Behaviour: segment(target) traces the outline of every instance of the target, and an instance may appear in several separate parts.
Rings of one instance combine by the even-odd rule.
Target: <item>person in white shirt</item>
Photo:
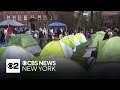
[[[25,34],[31,35],[31,32],[28,28],[27,31],[26,30]]]

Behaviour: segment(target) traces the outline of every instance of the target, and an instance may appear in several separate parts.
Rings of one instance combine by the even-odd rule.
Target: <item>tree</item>
[[[83,18],[83,11],[78,11],[78,13],[76,21],[76,31],[78,32],[79,27],[81,27],[81,23],[80,25],[81,21],[82,16]]]
[[[99,30],[100,28],[101,30],[103,26],[103,22],[102,13],[101,11],[95,11],[94,14],[94,26]]]
[[[93,16],[93,11],[91,11],[90,20],[90,27],[93,28],[93,20],[94,14]]]

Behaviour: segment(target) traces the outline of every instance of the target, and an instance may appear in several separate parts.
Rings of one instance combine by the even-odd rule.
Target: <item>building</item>
[[[48,24],[55,21],[59,21],[64,23],[68,25],[68,27],[72,27],[73,25],[73,19],[74,17],[73,12],[69,12],[65,11],[67,12],[57,11],[46,11],[48,12],[44,11],[0,11],[0,22],[8,19],[16,20],[17,21],[27,25],[31,27],[31,29],[35,30],[36,29],[40,27],[47,27]]]
[[[105,27],[106,26],[112,26],[114,22],[114,17],[120,15],[120,11],[102,11],[102,15]]]

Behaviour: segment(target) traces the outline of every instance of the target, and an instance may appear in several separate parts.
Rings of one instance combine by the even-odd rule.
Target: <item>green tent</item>
[[[76,45],[74,46],[78,46],[82,43],[80,42],[79,41],[74,35],[69,35],[68,38]]]
[[[97,34],[93,34],[91,40],[91,45],[90,43],[89,47],[97,47],[97,44],[98,42],[103,40],[105,33],[95,33]]]
[[[60,41],[64,42],[66,44],[72,49],[76,48],[75,47],[74,42],[67,37],[65,37],[60,40]]]
[[[39,73],[38,71],[37,76],[40,78],[47,78],[51,79],[49,78],[60,79],[72,79],[70,78],[75,79],[80,78],[78,79],[85,77],[84,74],[85,76],[85,71],[83,67],[79,64],[73,60],[64,58],[62,58],[54,56],[39,57],[41,56],[34,58],[35,62],[36,60],[42,62],[43,61],[47,62],[48,60],[48,62],[53,61],[55,61],[55,64],[51,66],[54,66],[56,71],[52,71],[50,74],[49,72],[43,73],[45,72],[41,73],[43,72]]]
[[[68,38],[74,42],[75,42],[73,38],[73,35],[69,35]]]
[[[103,31],[100,31],[96,32],[96,34],[105,34],[105,32]]]
[[[78,33],[74,36],[80,41],[78,42],[82,42],[82,38],[80,34],[81,33]]]
[[[0,61],[6,49],[6,47],[1,47],[0,50]]]
[[[41,57],[52,56],[60,57],[65,58],[70,58],[73,54],[72,49],[68,48],[70,47],[64,43],[60,41],[52,41],[48,43],[42,50],[40,54]]]
[[[98,51],[97,60],[95,61],[100,62],[113,61],[119,61],[120,59],[120,37],[116,37],[118,36],[114,37],[113,37],[109,39],[104,41],[100,41],[98,44]]]
[[[19,34],[15,36],[14,36],[8,41],[7,42],[8,46],[15,45],[20,46],[24,48],[32,45],[38,44],[34,38],[30,35],[23,34]]]

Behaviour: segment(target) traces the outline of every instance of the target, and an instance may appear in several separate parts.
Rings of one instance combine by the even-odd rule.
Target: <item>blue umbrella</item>
[[[66,26],[66,24],[59,22],[54,22],[48,25],[49,26]]]

